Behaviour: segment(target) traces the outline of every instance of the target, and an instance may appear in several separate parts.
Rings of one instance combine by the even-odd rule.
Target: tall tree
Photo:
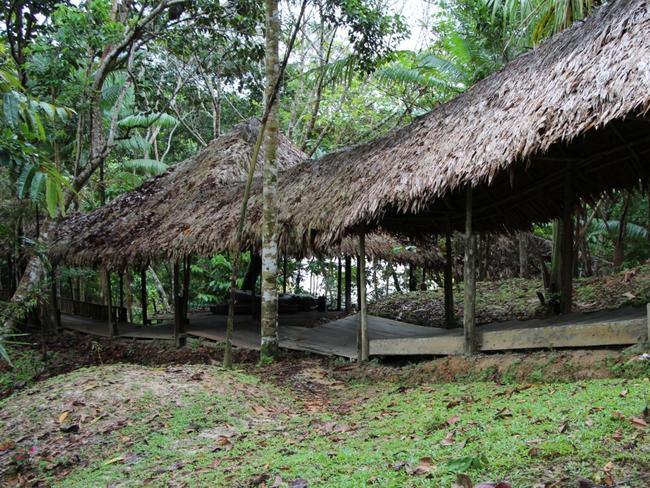
[[[280,16],[277,0],[266,0],[266,56],[265,60],[266,72],[265,106],[270,102],[264,145],[262,247],[261,320],[261,341],[260,360],[264,362],[275,358],[278,352],[278,302],[277,277],[278,273],[277,204],[277,154],[279,119],[278,114],[278,97],[273,95],[279,74],[279,54]]]

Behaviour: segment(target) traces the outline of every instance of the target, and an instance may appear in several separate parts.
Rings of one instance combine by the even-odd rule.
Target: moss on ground
[[[506,479],[519,488],[546,482],[558,482],[557,486],[574,486],[578,476],[602,482],[607,473],[631,487],[648,486],[641,476],[650,472],[650,446],[644,413],[650,396],[649,378],[597,379],[564,383],[524,383],[508,385],[485,381],[407,385],[392,378],[358,381],[364,368],[353,375],[349,370],[308,363],[281,369],[281,365],[244,372],[229,372],[217,367],[199,366],[160,369],[129,366],[110,366],[85,369],[41,383],[2,402],[0,432],[4,462],[22,453],[23,460],[3,463],[13,469],[4,473],[6,483],[18,476],[45,484],[70,487],[105,486],[188,486],[283,486],[335,486],[450,486],[460,470],[476,481]],[[65,409],[71,410],[62,424],[78,423],[80,432],[62,433],[58,424]],[[384,370],[384,366],[367,366],[366,378]],[[269,383],[283,372],[284,384]],[[413,367],[392,368],[411,375]]]

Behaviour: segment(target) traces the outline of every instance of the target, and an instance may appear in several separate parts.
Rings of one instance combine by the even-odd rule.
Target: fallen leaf
[[[606,486],[611,487],[615,486],[616,484],[612,475],[612,470],[614,469],[614,465],[610,460],[603,468],[603,474],[604,472],[603,480]]]
[[[436,467],[433,463],[433,459],[430,457],[423,457],[419,460],[419,464],[415,468],[411,470],[409,474],[414,475],[421,475],[428,474]]]
[[[58,423],[60,424],[64,423],[67,418],[69,417],[70,413],[70,411],[66,410],[59,415],[58,419]]]
[[[446,422],[450,427],[461,420],[461,417],[457,415],[455,415],[448,419]]]
[[[647,421],[642,418],[638,417],[634,417],[630,418],[630,421],[635,427],[640,428],[647,428],[649,425]]]
[[[628,391],[629,390],[625,389],[623,390],[618,394],[622,397],[625,398],[627,396],[628,392]]]
[[[114,464],[118,462],[122,462],[124,459],[124,457],[123,456],[119,456],[114,458],[113,458],[105,462],[104,465],[109,465]]]
[[[446,436],[441,440],[440,444],[444,446],[450,446],[454,444],[454,439],[455,431],[451,431],[446,434]]]

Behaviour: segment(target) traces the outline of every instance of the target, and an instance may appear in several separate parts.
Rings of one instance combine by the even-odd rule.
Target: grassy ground
[[[447,359],[402,366],[372,364],[362,367],[313,359],[291,359],[263,368],[248,366],[232,373],[210,365],[151,367],[123,364],[85,368],[38,383],[0,402],[0,483],[75,486],[366,486],[451,486],[459,472],[469,475],[474,481],[505,480],[520,488],[548,482],[573,487],[578,476],[604,483],[610,478],[631,487],[647,487],[650,470],[650,433],[646,409],[650,393],[650,363],[611,353],[600,354],[597,361],[585,362],[590,353],[538,353],[530,355],[479,356],[462,366]],[[530,384],[529,379],[550,378],[559,363],[557,379],[589,377],[589,370],[620,377]],[[456,383],[432,382],[446,374]]]
[[[644,265],[607,276],[576,279],[574,283],[574,310],[586,312],[607,309],[614,309],[627,305],[643,306],[650,301],[650,265]],[[536,294],[544,291],[541,276],[529,279],[516,278],[507,280],[478,282],[476,310],[478,323],[519,319],[523,320],[542,316],[548,313]],[[369,305],[369,312],[376,315],[426,326],[444,326],[444,297],[441,289],[394,294]],[[455,313],[458,318],[462,317],[463,284],[459,283],[454,289]]]

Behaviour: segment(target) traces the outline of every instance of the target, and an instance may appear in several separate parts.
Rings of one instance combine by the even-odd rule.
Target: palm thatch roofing
[[[215,139],[205,148],[189,159],[176,165],[132,191],[125,193],[108,204],[89,213],[74,213],[60,222],[53,233],[50,254],[54,259],[78,265],[101,266],[120,269],[128,265],[143,265],[149,261],[164,259],[175,259],[187,254],[210,255],[234,248],[244,182],[248,172],[251,154],[260,126],[259,120],[251,119],[234,127],[232,131]],[[376,233],[368,237],[366,251],[368,257],[431,267],[439,264],[442,258],[432,240],[417,240],[420,246],[416,247],[412,242],[382,233]],[[305,249],[286,239],[281,248],[291,255],[302,256],[318,253],[332,256],[346,254],[354,255],[359,253],[357,239],[346,238],[325,249]],[[308,157],[281,134],[278,146],[278,166],[282,172],[300,164]],[[249,222],[242,248],[260,248],[260,210],[252,208],[249,215]],[[260,177],[262,165],[258,164],[255,172],[257,181]]]
[[[613,0],[587,18],[516,59],[454,99],[439,106],[407,126],[394,130],[385,136],[293,168],[282,177],[279,192],[283,197],[281,221],[299,238],[308,239],[317,246],[350,233],[381,226],[384,230],[406,234],[429,234],[443,231],[448,218],[453,229],[464,229],[465,191],[473,187],[474,228],[478,231],[520,230],[562,215],[563,183],[568,170],[575,177],[575,197],[587,200],[612,189],[632,187],[649,176],[650,124],[647,116],[650,105],[650,9],[646,0]]]
[[[465,192],[472,187],[474,229],[482,232],[524,229],[562,215],[565,179],[569,173],[574,176],[574,197],[589,200],[604,192],[631,187],[647,181],[650,171],[646,158],[650,150],[650,15],[646,0],[616,0],[599,8],[594,14],[513,61],[462,94],[411,123],[380,138],[314,160],[300,162],[281,172],[278,179],[280,247],[292,253],[332,251],[349,235],[370,230],[414,236],[432,235],[450,228],[462,231],[465,219]],[[243,183],[219,180],[208,173],[191,177],[180,168],[171,170],[136,191],[123,196],[104,209],[68,219],[55,241],[54,255],[79,264],[122,266],[149,257],[173,257],[192,252],[206,254],[234,247]],[[261,183],[258,177],[254,182],[245,230],[244,248],[258,246],[262,211]],[[296,155],[284,148],[280,148],[280,160]],[[163,218],[173,210],[174,218]]]

